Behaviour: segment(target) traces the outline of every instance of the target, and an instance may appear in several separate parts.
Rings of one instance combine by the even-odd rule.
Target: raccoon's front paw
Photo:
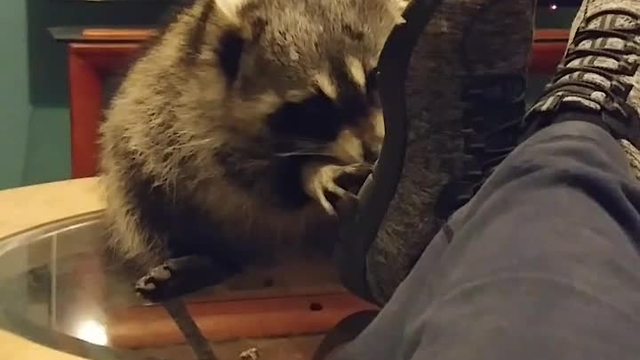
[[[331,200],[338,201],[347,201],[351,206],[357,204],[357,198],[355,194],[366,178],[371,173],[372,169],[370,164],[359,164],[343,165],[325,164],[311,164],[306,167],[303,172],[303,183],[306,193],[320,204],[329,215],[336,216],[337,212]]]
[[[135,289],[138,294],[151,301],[161,301],[181,296],[188,293],[210,285],[210,280],[215,278],[212,274],[213,266],[209,258],[201,256],[186,256],[179,258],[173,258],[154,268],[136,282]]]

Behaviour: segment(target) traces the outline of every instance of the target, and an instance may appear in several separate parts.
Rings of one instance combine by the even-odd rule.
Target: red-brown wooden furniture
[[[140,50],[141,44],[155,34],[155,30],[126,30],[91,29],[83,31],[81,40],[68,43],[69,57],[71,104],[72,156],[72,178],[96,176],[98,160],[97,130],[102,119],[104,83],[108,76],[125,68]],[[534,74],[551,74],[563,55],[568,37],[567,30],[541,30],[536,33],[530,70]]]

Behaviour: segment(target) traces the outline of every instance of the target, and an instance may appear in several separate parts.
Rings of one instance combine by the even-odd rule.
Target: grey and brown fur
[[[194,254],[207,254],[230,268],[240,268],[246,254],[257,249],[272,249],[279,244],[298,243],[330,218],[333,210],[329,194],[346,196],[335,184],[336,178],[346,173],[362,174],[364,161],[376,156],[384,134],[381,112],[376,103],[372,77],[379,53],[390,30],[401,18],[402,3],[391,0],[195,0],[192,5],[182,10],[150,49],[131,69],[113,100],[101,130],[101,168],[107,203],[106,217],[113,234],[111,244],[123,257],[154,265],[168,258]]]

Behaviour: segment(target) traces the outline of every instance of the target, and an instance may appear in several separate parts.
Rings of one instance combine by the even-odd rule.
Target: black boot
[[[381,304],[387,301],[446,219],[472,196],[484,179],[517,142],[517,127],[523,117],[526,72],[532,41],[534,0],[417,0],[410,3],[404,15],[406,23],[398,26],[390,36],[379,60],[379,85],[384,111],[386,135],[381,155],[374,172],[360,193],[360,210],[352,223],[345,226],[337,256],[344,283],[354,292],[364,298]]]

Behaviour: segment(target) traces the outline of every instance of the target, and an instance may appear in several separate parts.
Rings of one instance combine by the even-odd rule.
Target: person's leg
[[[335,360],[462,359],[537,359],[637,359],[640,352],[640,186],[637,169],[630,167],[630,154],[637,166],[638,153],[635,149],[640,143],[640,77],[636,63],[640,53],[636,37],[640,36],[640,1],[585,0],[574,27],[572,46],[556,77],[526,119],[532,136],[518,147],[495,171],[471,201],[456,213],[431,243],[376,319],[358,338],[334,355]]]
[[[544,129],[518,148],[498,169],[469,204],[454,215],[448,226],[439,233],[375,321],[335,359],[395,360],[400,359],[522,359],[636,359],[640,351],[640,242],[640,185],[631,173],[628,161],[618,142],[600,127],[586,122],[564,122]]]

